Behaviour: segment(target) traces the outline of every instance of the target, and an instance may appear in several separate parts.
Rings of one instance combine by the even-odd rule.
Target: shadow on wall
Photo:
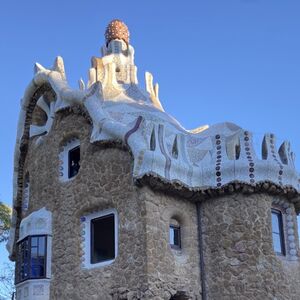
[[[187,296],[186,292],[180,291],[178,292],[173,296],[169,299],[171,300],[186,300],[191,299]]]

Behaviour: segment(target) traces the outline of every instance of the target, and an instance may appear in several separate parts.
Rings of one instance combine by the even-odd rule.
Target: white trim
[[[20,233],[19,238],[17,242],[18,242],[22,240],[28,236],[37,235],[51,235],[52,233],[52,213],[49,211],[44,207],[39,210],[33,212],[21,221],[20,226]]]
[[[44,278],[46,279],[35,279],[27,280],[16,285],[16,299],[19,300],[49,300],[50,298],[50,279]]]
[[[76,138],[73,138],[69,140],[63,145],[63,150],[59,155],[59,176],[61,181],[65,182],[66,181],[72,180],[75,176],[71,178],[69,178],[69,151],[79,146],[80,146],[80,140]]]
[[[100,212],[97,212],[84,216],[81,217],[82,241],[82,246],[84,254],[83,255],[83,259],[82,267],[88,269],[102,267],[106,266],[114,262],[118,254],[118,218],[117,211],[114,209],[107,209]],[[115,258],[111,260],[106,261],[94,264],[91,263],[91,220],[108,215],[113,213],[114,217],[115,240]]]

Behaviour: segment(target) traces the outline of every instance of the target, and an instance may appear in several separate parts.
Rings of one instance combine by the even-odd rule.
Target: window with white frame
[[[82,245],[84,252],[84,258],[83,267],[88,268],[99,267],[107,265],[113,262],[117,256],[118,244],[118,223],[117,214],[115,209],[110,209],[95,213],[94,213],[81,217],[81,223],[83,236],[82,241]]]
[[[80,142],[77,138],[73,138],[69,140],[63,145],[62,150],[59,155],[59,159],[60,165],[59,164],[60,177],[62,181],[66,181],[71,179],[77,175],[79,171],[80,167]]]

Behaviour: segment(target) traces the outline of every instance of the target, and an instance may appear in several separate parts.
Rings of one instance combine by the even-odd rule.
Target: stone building
[[[93,57],[87,85],[80,79],[79,90],[72,90],[67,84],[62,57],[58,57],[50,70],[36,63],[34,76],[22,99],[15,152],[14,179],[14,209],[10,239],[7,246],[12,260],[16,261],[16,279],[17,299],[109,299],[271,299],[300,299],[300,275],[299,242],[297,227],[297,214],[300,210],[299,179],[294,164],[294,156],[287,141],[277,148],[274,134],[266,134],[262,142],[262,154],[254,152],[252,133],[232,123],[225,123],[187,130],[165,112],[159,100],[158,87],[150,73],[146,73],[146,88],[142,90],[137,80],[137,69],[134,63],[134,49],[129,43],[129,31],[124,23],[115,19],[108,25],[101,57]]]

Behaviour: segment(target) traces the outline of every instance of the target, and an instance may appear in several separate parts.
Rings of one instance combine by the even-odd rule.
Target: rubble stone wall
[[[104,299],[169,299],[179,291],[187,292],[195,298],[199,291],[199,270],[198,270],[195,204],[160,193],[152,193],[150,189],[136,187],[132,180],[132,159],[129,152],[118,148],[91,144],[89,140],[91,127],[81,115],[59,113],[49,135],[32,138],[24,167],[30,178],[30,197],[28,214],[45,206],[53,215],[53,222],[51,299]],[[113,263],[104,267],[89,269],[82,268],[82,258],[80,216],[110,208],[117,209],[119,223],[118,242],[118,255]],[[65,183],[59,179],[59,154],[64,143],[74,137],[79,139],[81,144],[81,165],[78,175]],[[184,252],[176,255],[169,246],[169,221],[173,212],[182,218],[184,226]]]
[[[299,260],[291,261],[286,257],[281,257],[275,254],[272,245],[271,208],[275,196],[263,194],[233,194],[231,195],[209,200],[202,204],[203,218],[204,252],[208,295],[208,299],[236,300],[263,299],[284,299],[294,300],[299,299],[300,291],[300,267]],[[293,211],[294,221],[297,217]],[[288,201],[283,198],[281,200]]]
[[[162,295],[165,297],[157,299],[168,299],[177,294],[181,294],[188,298],[181,297],[177,299],[201,299],[201,289],[199,259],[198,234],[196,204],[182,198],[168,195],[161,192],[154,191],[147,187],[143,187],[141,193],[145,202],[147,243],[146,245],[147,261],[147,267],[149,284],[153,299],[158,295]],[[181,233],[181,250],[171,249],[169,242],[169,228],[171,219],[177,220]]]

